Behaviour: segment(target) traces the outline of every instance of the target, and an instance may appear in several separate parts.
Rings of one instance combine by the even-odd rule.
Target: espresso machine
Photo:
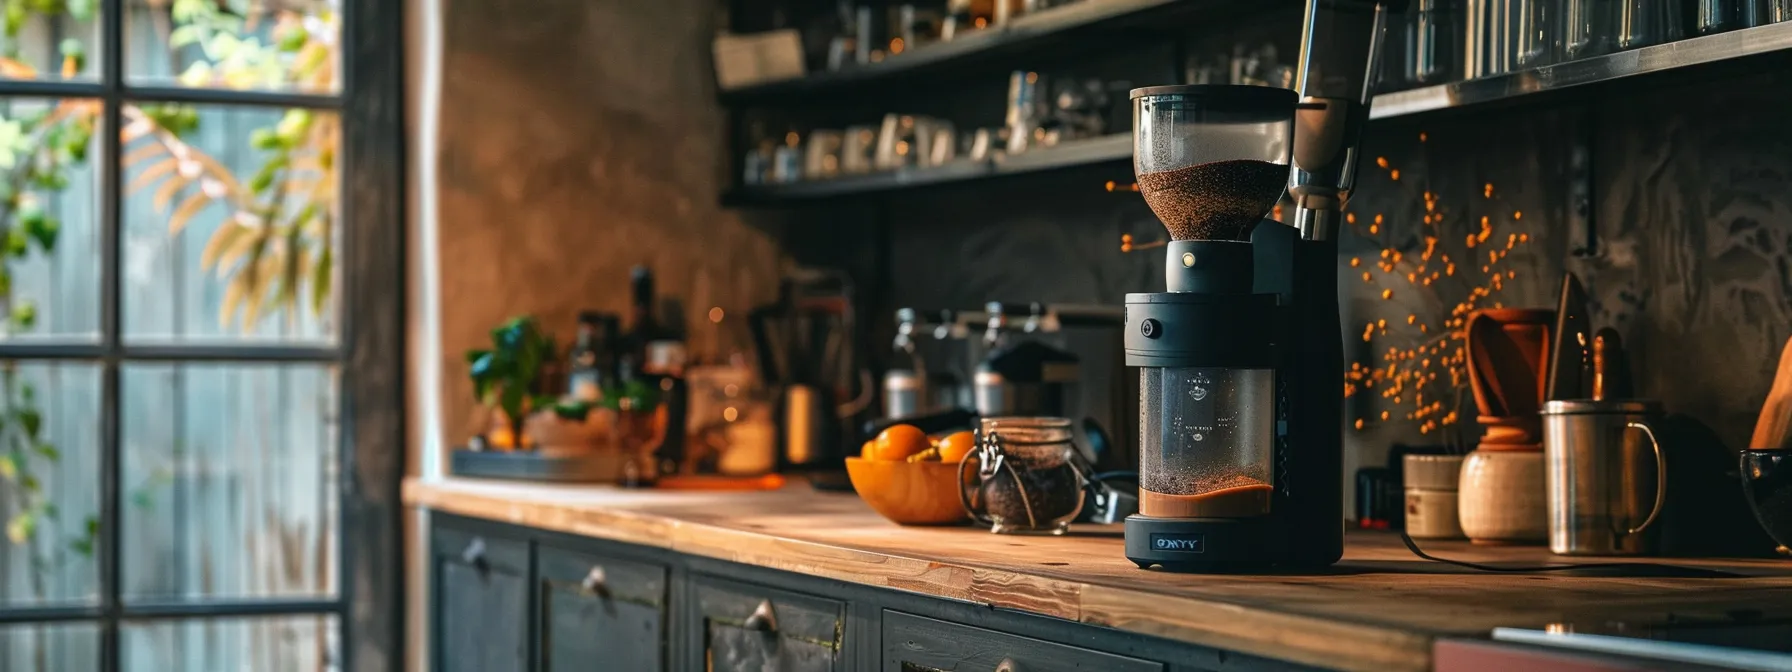
[[[1143,569],[1156,565],[1172,571],[1233,571],[1269,567],[1309,568],[1332,565],[1342,556],[1342,347],[1337,278],[1337,241],[1344,200],[1353,182],[1357,140],[1367,116],[1367,82],[1390,3],[1308,0],[1297,93],[1270,87],[1203,85],[1151,87],[1133,90],[1135,169],[1141,193],[1170,234],[1165,263],[1167,292],[1126,295],[1125,365],[1140,368],[1140,512],[1125,519],[1125,555]],[[1286,190],[1295,205],[1291,226],[1264,218]]]

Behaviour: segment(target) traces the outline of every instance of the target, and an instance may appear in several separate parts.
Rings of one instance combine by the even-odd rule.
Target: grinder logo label
[[[1204,535],[1198,534],[1154,534],[1150,536],[1152,550],[1197,553],[1203,553],[1205,549]]]

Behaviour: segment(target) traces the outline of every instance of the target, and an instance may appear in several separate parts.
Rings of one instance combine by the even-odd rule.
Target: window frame
[[[385,0],[344,0],[342,10],[341,89],[334,95],[130,85],[125,79],[124,0],[101,0],[101,76],[98,81],[0,80],[0,97],[92,98],[104,102],[100,181],[100,339],[97,343],[0,342],[0,360],[99,364],[101,368],[100,429],[100,523],[98,603],[72,606],[11,606],[0,608],[0,627],[85,623],[100,627],[100,672],[120,671],[121,623],[178,619],[336,615],[337,669],[403,669],[402,507],[399,496],[405,450],[404,392],[405,236],[402,3]],[[337,336],[335,345],[217,344],[128,344],[122,334],[122,180],[120,122],[122,105],[139,101],[326,110],[340,115],[343,126],[340,172],[340,241]],[[123,365],[146,362],[269,364],[311,363],[336,367],[338,428],[337,587],[334,597],[305,599],[123,600],[121,579],[122,457],[120,374]]]

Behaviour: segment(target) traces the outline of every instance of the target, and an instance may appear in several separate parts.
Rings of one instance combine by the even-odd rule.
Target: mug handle
[[[1643,531],[1656,521],[1664,505],[1667,482],[1665,456],[1663,450],[1649,425],[1642,422],[1627,422],[1626,427],[1632,429],[1640,429],[1647,436],[1654,453],[1657,469],[1657,479],[1655,500],[1651,511],[1641,524],[1625,532],[1624,536],[1634,535]]]

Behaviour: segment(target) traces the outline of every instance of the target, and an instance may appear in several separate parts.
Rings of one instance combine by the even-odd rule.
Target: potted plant
[[[542,331],[534,317],[520,316],[509,319],[491,331],[492,347],[467,352],[475,395],[483,404],[494,410],[491,427],[482,438],[485,447],[503,450],[530,450],[550,454],[585,453],[601,441],[604,428],[595,421],[589,405],[545,392],[552,371],[556,349],[553,338]]]

